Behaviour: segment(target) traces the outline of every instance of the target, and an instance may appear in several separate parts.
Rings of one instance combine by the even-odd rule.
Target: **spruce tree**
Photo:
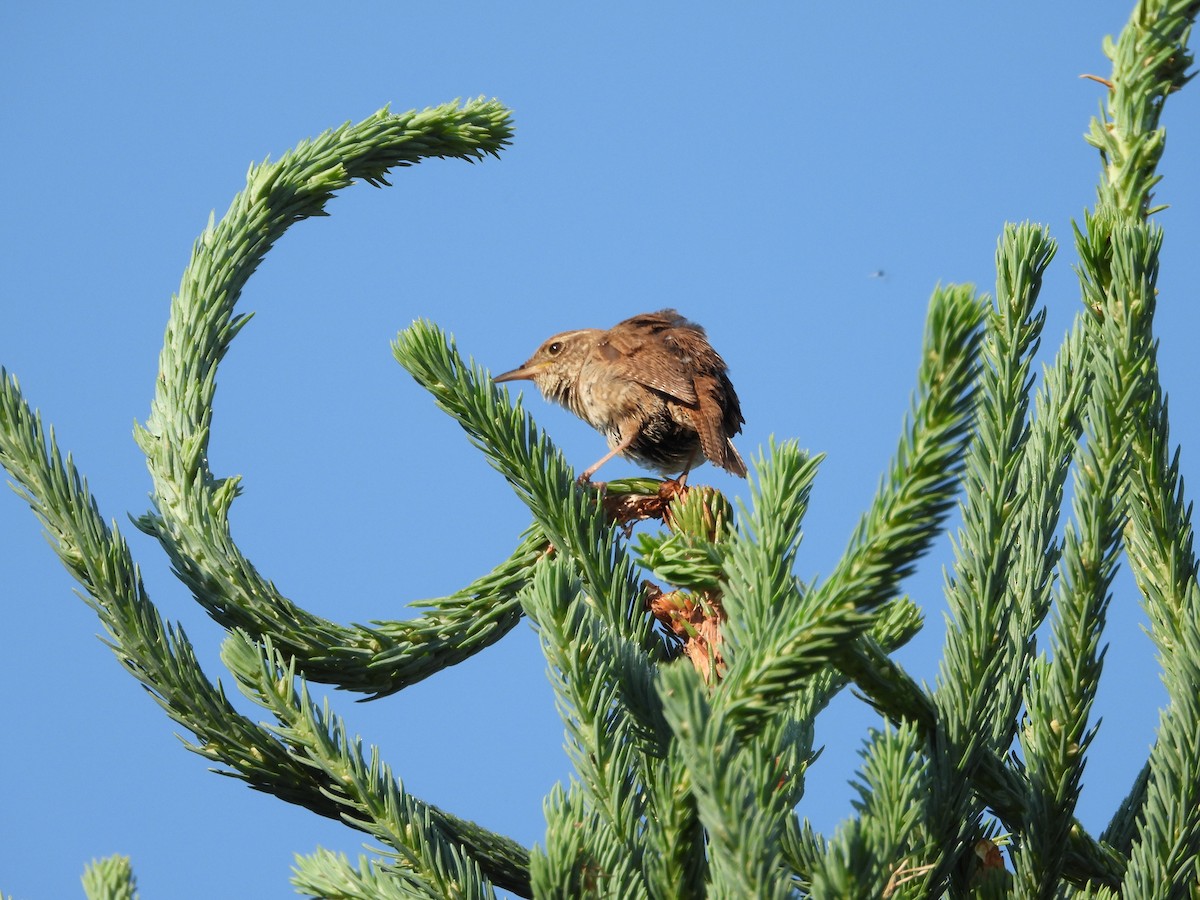
[[[0,460],[102,622],[119,662],[190,736],[192,751],[253,787],[360,830],[382,851],[354,862],[321,850],[299,861],[294,887],[320,897],[485,897],[501,888],[519,896],[575,898],[1061,896],[1183,898],[1200,892],[1200,599],[1188,501],[1178,472],[1152,329],[1162,231],[1153,221],[1164,102],[1188,80],[1187,38],[1200,3],[1145,0],[1107,52],[1113,63],[1103,108],[1086,136],[1103,160],[1097,199],[1073,234],[1083,305],[1040,380],[1034,366],[1045,317],[1037,293],[1058,246],[1041,225],[1007,225],[999,239],[995,299],[959,285],[933,291],[911,409],[892,459],[840,562],[822,579],[798,577],[801,526],[821,460],[788,439],[770,443],[754,459],[746,502],[737,506],[703,485],[669,493],[641,478],[586,488],[530,416],[434,323],[420,320],[396,336],[394,356],[512,486],[533,517],[510,557],[485,576],[399,620],[344,627],[299,608],[253,567],[234,542],[227,517],[240,485],[212,474],[207,457],[217,367],[246,318],[234,311],[246,281],[281,234],[357,179],[384,186],[389,170],[435,156],[475,160],[501,152],[512,136],[509,110],[484,99],[396,115],[386,110],[301,144],[277,161],[256,166],[227,214],[200,234],[171,309],[150,416],[135,433],[152,475],[154,508],[136,524],[156,539],[196,601],[229,632],[221,656],[239,690],[262,709],[265,722],[241,714],[198,664],[188,637],[154,607],[118,526],[106,522],[81,475],[6,372],[0,380]],[[310,698],[308,684],[327,684],[383,699],[500,641],[525,617],[538,632],[564,724],[575,775],[547,797],[545,842],[530,849],[410,794],[377,751],[350,737],[335,710]],[[1136,577],[1169,697],[1145,765],[1107,828],[1093,835],[1075,818],[1103,666],[1106,607],[1122,559]],[[879,712],[879,725],[864,740],[854,815],[828,836],[804,820],[804,779],[818,766],[813,720],[836,694],[853,689]],[[919,685],[891,656],[922,627],[922,611],[901,586],[941,533],[956,502],[961,513],[945,590],[951,616],[936,685]],[[84,883],[90,897],[134,895],[131,863],[117,856],[89,866]]]

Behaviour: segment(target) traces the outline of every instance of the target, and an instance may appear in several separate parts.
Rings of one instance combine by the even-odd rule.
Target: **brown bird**
[[[724,360],[710,345],[703,329],[670,309],[630,317],[608,330],[584,329],[560,333],[546,340],[526,363],[495,378],[495,382],[532,379],[545,398],[563,405],[605,435],[611,451],[586,470],[579,480],[586,483],[608,461],[618,455],[668,476],[680,471],[679,479],[706,459],[738,476],[746,476],[746,466],[731,440],[745,422]]]

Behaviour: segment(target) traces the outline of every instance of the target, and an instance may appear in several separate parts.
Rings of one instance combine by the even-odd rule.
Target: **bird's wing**
[[[689,322],[673,310],[663,310],[656,313],[642,314],[623,321],[613,328],[598,345],[597,351],[610,366],[613,374],[636,382],[668,395],[687,405],[697,405],[698,399],[692,373],[699,362],[699,370],[703,372],[705,360],[693,360],[687,349],[671,337],[669,328],[691,328],[703,335],[703,329]]]

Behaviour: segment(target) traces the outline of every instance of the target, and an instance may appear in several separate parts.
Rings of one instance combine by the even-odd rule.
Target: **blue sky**
[[[1005,220],[1044,222],[1064,244],[1043,289],[1052,349],[1078,308],[1070,224],[1093,200],[1099,158],[1081,137],[1104,92],[1078,75],[1110,71],[1099,42],[1128,18],[1126,2],[887,5],[765,2],[747,9],[731,4],[353,4],[123,4],[119,13],[86,4],[7,4],[0,12],[6,214],[0,221],[0,357],[88,477],[103,512],[122,526],[164,616],[183,623],[213,678],[221,634],[171,576],[157,547],[127,523],[148,507],[149,477],[130,432],[148,413],[168,303],[198,232],[241,188],[248,165],[347,120],[485,94],[515,109],[516,140],[499,161],[434,161],[394,173],[392,189],[352,186],[329,205],[330,217],[295,225],[250,282],[239,309],[257,312],[221,368],[210,460],[217,475],[242,474],[246,491],[233,507],[233,533],[255,565],[301,605],[343,623],[402,617],[409,601],[449,593],[506,557],[528,517],[508,487],[392,359],[388,341],[416,317],[429,317],[456,335],[460,349],[497,372],[521,363],[545,336],[671,305],[703,324],[730,365],[748,423],[737,443],[747,458],[775,434],[827,455],[806,524],[800,575],[828,573],[875,489],[909,403],[929,294],[938,282],[971,282],[991,291],[995,242]],[[288,896],[292,854],[322,847],[358,854],[361,835],[214,775],[172,735],[172,725],[95,637],[99,627],[16,496],[0,497],[0,592],[7,640],[0,660],[6,805],[0,832],[0,889],[21,898],[75,896],[85,861],[116,852],[131,855],[145,897]],[[536,636],[523,625],[497,647],[399,696],[367,705],[333,696],[350,729],[376,745],[417,796],[530,844],[542,837],[542,798],[569,770]],[[1157,333],[1185,477],[1197,484],[1197,316],[1200,86],[1170,98],[1159,222],[1167,229]],[[1089,828],[1102,828],[1145,758],[1162,693],[1132,581],[1121,577],[1111,613],[1102,728],[1090,759],[1081,814]],[[803,813],[828,832],[848,813],[856,750],[875,716],[849,697],[818,722],[826,752],[811,776]],[[941,649],[943,545],[906,587],[927,609],[928,628],[900,657],[916,676],[932,680]],[[529,409],[579,467],[601,455],[603,440],[569,415],[530,397]],[[746,484],[708,467],[696,475],[744,498]]]

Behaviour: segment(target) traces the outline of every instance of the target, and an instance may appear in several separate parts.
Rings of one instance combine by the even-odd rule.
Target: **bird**
[[[592,328],[561,332],[545,340],[525,363],[494,378],[497,383],[531,379],[545,399],[562,405],[606,436],[610,451],[581,474],[579,483],[588,483],[603,465],[618,455],[656,472],[682,483],[691,469],[707,460],[739,477],[746,477],[747,467],[731,440],[745,422],[725,361],[712,347],[703,328],[670,308],[629,317],[607,330]]]

